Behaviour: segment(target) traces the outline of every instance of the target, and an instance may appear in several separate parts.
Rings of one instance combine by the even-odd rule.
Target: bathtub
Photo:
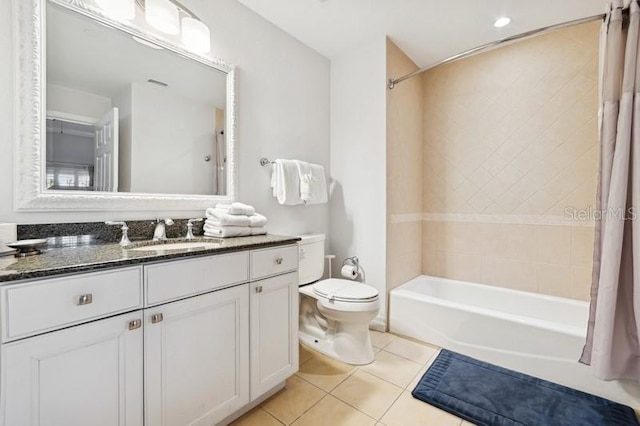
[[[389,319],[391,332],[409,337],[458,352],[485,361],[617,401],[631,406],[636,409],[640,409],[640,385],[630,381],[602,381],[591,376],[589,368],[578,362],[585,340],[588,317],[588,303],[579,301],[429,276],[420,276],[389,292]]]

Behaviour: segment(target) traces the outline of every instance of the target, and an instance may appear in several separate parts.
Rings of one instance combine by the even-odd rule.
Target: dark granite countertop
[[[124,248],[117,244],[85,245],[54,247],[45,249],[42,254],[24,258],[16,258],[12,256],[0,257],[0,283],[29,279],[47,277],[71,273],[88,272],[105,269],[173,259],[233,252],[295,243],[300,239],[296,237],[273,235],[258,236],[217,239],[198,238],[197,242],[210,243],[218,243],[213,247],[205,248],[196,246],[192,248],[171,250],[162,250],[162,245],[158,245],[158,250],[144,251],[133,250],[147,243],[134,242],[129,248]],[[182,239],[168,240],[168,243],[187,241]]]

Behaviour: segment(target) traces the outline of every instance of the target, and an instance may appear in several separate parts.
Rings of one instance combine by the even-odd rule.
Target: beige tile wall
[[[591,23],[573,27],[517,43],[436,68],[423,74],[424,147],[423,166],[423,211],[429,213],[516,216],[532,215],[563,216],[566,207],[582,209],[595,205],[598,154],[597,121],[597,69],[599,23]],[[593,228],[580,226],[507,225],[485,223],[426,222],[423,228],[423,273],[543,293],[582,299],[588,299],[590,276]]]
[[[420,274],[422,270],[422,223],[418,221],[407,223],[392,223],[391,218],[398,214],[420,214],[423,210],[423,197],[422,193],[423,183],[423,144],[422,81],[417,77],[387,92],[387,267],[387,289],[390,290]],[[409,73],[418,68],[391,40],[387,40],[387,73],[390,78]]]
[[[593,228],[578,226],[553,226],[444,222],[424,222],[423,270],[425,274],[481,283],[520,290],[585,300],[589,299],[593,238]]]

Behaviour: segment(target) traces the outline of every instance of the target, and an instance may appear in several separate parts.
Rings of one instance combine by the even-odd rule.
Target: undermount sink
[[[127,247],[128,250],[135,251],[157,251],[180,250],[204,250],[218,248],[221,246],[221,242],[216,240],[197,240],[195,241],[180,241],[152,242],[144,243],[141,245],[135,244],[131,247]]]

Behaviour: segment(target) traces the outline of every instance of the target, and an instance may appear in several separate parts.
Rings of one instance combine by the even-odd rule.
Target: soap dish
[[[11,248],[5,247],[1,247],[5,244],[0,244],[0,257],[3,257],[13,255],[19,252],[18,251],[18,250]]]
[[[19,252],[14,256],[19,257],[24,257],[36,255],[41,254],[40,248],[47,244],[47,239],[30,239],[28,240],[22,240],[9,243],[5,243],[5,245],[11,248],[19,250]]]

